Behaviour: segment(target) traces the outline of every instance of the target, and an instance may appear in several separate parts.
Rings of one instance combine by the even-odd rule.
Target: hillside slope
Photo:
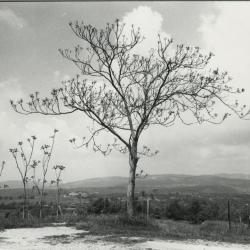
[[[193,192],[197,191],[202,192],[229,193],[231,192],[250,193],[250,180],[246,179],[239,179],[227,178],[214,175],[203,175],[199,176],[183,175],[152,175],[142,179],[137,179],[136,183],[136,187],[137,191],[142,190],[148,190],[157,189],[160,191],[188,191]],[[127,183],[127,177],[113,177],[109,177],[89,179],[73,182],[63,184],[63,188],[84,189],[101,189],[103,188],[113,190],[111,189],[120,190],[125,190]]]
[[[145,178],[141,179],[137,179],[136,184],[136,191],[146,190],[144,191],[156,189],[161,192],[165,192],[169,191],[174,192],[195,192],[218,193],[250,193],[250,180],[241,178],[232,178],[232,176],[227,178],[222,176],[214,175],[202,175],[198,176],[186,175],[180,175],[168,174],[164,175],[151,175]],[[110,177],[106,177],[88,179],[66,183],[62,183],[62,189],[74,189],[94,191],[102,191],[114,193],[115,192],[125,192],[128,179],[125,177],[114,176]],[[22,188],[22,183],[19,181],[6,181],[1,183],[0,184],[2,188],[5,183],[11,188]],[[32,186],[30,183],[30,187]]]

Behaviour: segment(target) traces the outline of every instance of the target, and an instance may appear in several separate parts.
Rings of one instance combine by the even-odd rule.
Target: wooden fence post
[[[150,198],[147,198],[147,218],[146,216],[147,220],[147,224],[149,220],[149,216],[150,202]]]
[[[231,215],[230,206],[230,202],[228,199],[228,219],[229,227],[229,231],[231,231]]]

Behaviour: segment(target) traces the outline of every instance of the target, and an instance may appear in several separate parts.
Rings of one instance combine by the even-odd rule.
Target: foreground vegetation
[[[132,241],[148,240],[156,238],[178,240],[193,240],[200,239],[212,241],[217,241],[235,243],[241,243],[250,244],[250,229],[245,223],[232,223],[232,227],[231,232],[228,228],[227,222],[223,221],[206,221],[200,224],[192,224],[186,221],[177,221],[165,219],[151,219],[147,221],[145,217],[140,215],[136,216],[132,219],[125,214],[108,214],[96,215],[92,214],[87,216],[79,216],[65,215],[58,220],[55,215],[43,219],[35,218],[28,220],[16,217],[12,217],[7,219],[1,218],[1,223],[2,228],[31,227],[56,226],[55,222],[66,222],[66,226],[73,226],[81,230],[86,230],[91,235],[95,235],[104,236],[104,240],[127,243],[131,243],[131,239],[126,237],[141,237],[138,239],[132,238]],[[87,234],[83,233],[82,237]]]
[[[75,225],[77,229],[87,230],[92,235],[103,235],[110,236],[107,238],[113,241],[121,240],[120,237],[140,237],[150,239],[156,238],[167,239],[185,240],[190,239],[200,239],[214,241],[220,241],[236,243],[250,243],[250,230],[246,224],[234,223],[230,232],[226,222],[222,221],[206,221],[200,224],[191,224],[185,221],[179,221],[156,219],[151,219],[147,222],[144,217],[138,216],[132,220],[125,215],[92,215],[85,218],[80,222],[73,223],[69,223],[69,225]]]
[[[76,225],[78,229],[82,229],[89,230],[91,234],[103,235],[104,231],[106,235],[121,236],[136,236],[149,238],[176,239],[180,240],[193,239],[201,239],[215,241],[250,243],[250,231],[247,226],[244,224],[235,223],[231,231],[228,230],[227,223],[222,221],[207,221],[199,225],[191,224],[187,222],[179,222],[171,220],[165,220],[151,219],[148,223],[144,222],[137,218],[134,223],[122,217],[99,216],[97,217],[90,217],[85,221]]]
[[[136,197],[136,216],[132,218],[127,217],[126,212],[126,200],[123,194],[119,194],[107,195],[94,193],[90,194],[85,198],[73,197],[68,196],[65,189],[62,193],[62,215],[58,216],[57,211],[57,205],[54,198],[57,190],[46,190],[46,203],[44,203],[43,218],[39,217],[39,197],[32,190],[28,190],[29,200],[29,218],[22,219],[22,203],[21,190],[9,190],[1,190],[0,195],[1,199],[0,204],[0,224],[2,229],[25,227],[31,227],[54,226],[53,223],[57,222],[88,231],[92,235],[100,235],[105,236],[106,240],[117,241],[128,241],[124,238],[132,236],[138,236],[144,239],[156,238],[185,240],[188,239],[199,239],[240,243],[250,243],[249,214],[246,204],[249,204],[250,196],[237,194],[191,194],[172,193],[160,194],[151,194],[143,192]],[[227,204],[228,199],[231,203],[231,230],[229,230]],[[150,198],[150,203],[149,216],[147,219],[147,199]]]
[[[1,229],[32,227],[57,226],[55,223],[66,223],[67,226],[72,226],[78,229],[88,231],[88,234],[93,235],[104,236],[104,240],[127,243],[131,243],[131,239],[126,237],[140,237],[140,239],[135,239],[135,241],[155,239],[154,238],[178,240],[193,240],[200,239],[212,241],[217,241],[235,243],[241,243],[250,244],[250,229],[247,224],[243,223],[232,222],[231,230],[229,230],[227,221],[218,221],[208,220],[198,224],[194,224],[187,221],[179,221],[167,219],[158,219],[150,218],[148,221],[145,216],[141,214],[131,219],[125,214],[104,214],[72,215],[66,214],[58,219],[55,215],[46,217],[42,219],[37,217],[33,217],[28,220],[23,219],[22,217],[12,216],[8,218],[1,218],[0,221]],[[81,232],[78,237],[84,237],[85,233],[81,236]]]
[[[187,221],[194,224],[198,224],[208,220],[215,220],[228,221],[228,200],[230,200],[230,212],[232,221],[247,224],[249,223],[249,213],[250,195],[236,194],[232,195],[220,194],[182,194],[174,193],[160,194],[155,196],[146,194],[143,191],[143,195],[137,195],[135,203],[136,213],[146,217],[147,210],[147,200],[150,199],[149,216],[156,219],[170,219],[178,221]],[[76,216],[84,216],[93,214],[97,215],[104,214],[122,214],[126,212],[126,199],[123,194],[110,195],[98,194],[94,193],[90,194],[83,193],[88,196],[83,199],[76,191],[74,196],[68,196],[65,189],[61,198],[62,214],[73,214]],[[21,216],[22,200],[21,190],[8,190],[1,190],[0,195],[0,217]],[[55,201],[56,190],[46,190],[46,201],[44,204],[43,218],[57,215],[57,205]],[[33,217],[39,217],[39,198],[29,189],[29,207],[28,205],[29,214]]]

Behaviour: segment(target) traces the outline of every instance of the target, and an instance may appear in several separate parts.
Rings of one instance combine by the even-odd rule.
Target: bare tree
[[[10,101],[14,110],[23,114],[39,113],[45,115],[56,115],[69,114],[75,112],[82,112],[93,121],[93,125],[90,129],[91,136],[78,145],[73,137],[70,141],[78,146],[92,146],[94,151],[100,151],[105,155],[116,149],[123,153],[129,153],[129,178],[127,190],[127,211],[129,216],[134,216],[134,197],[136,173],[139,158],[144,155],[151,156],[159,151],[152,152],[146,145],[140,148],[139,139],[143,132],[152,125],[171,126],[178,120],[186,124],[210,122],[216,124],[221,123],[233,113],[241,117],[243,108],[236,103],[230,103],[227,99],[227,95],[241,93],[245,89],[234,89],[226,84],[231,80],[227,72],[221,72],[217,69],[213,70],[206,70],[208,64],[213,55],[211,53],[207,55],[201,53],[199,48],[181,45],[175,45],[171,39],[164,39],[159,36],[157,48],[152,49],[147,57],[133,54],[134,48],[140,44],[143,39],[139,29],[131,28],[130,33],[126,36],[123,25],[118,19],[115,23],[106,25],[105,29],[98,29],[90,25],[76,23],[70,23],[70,27],[76,36],[86,43],[86,47],[77,46],[72,50],[59,50],[63,57],[74,63],[82,73],[71,80],[63,82],[63,87],[52,90],[51,97],[40,98],[38,92],[29,96],[30,100],[26,105],[21,99],[16,103]],[[96,137],[103,132],[111,133],[114,137],[114,142],[106,145],[99,144]],[[219,116],[215,111],[217,103],[221,103],[227,108],[227,112],[221,112]]]
[[[56,208],[57,206],[56,214],[57,218],[59,218],[59,214],[62,215],[62,212],[60,199],[62,188],[61,190],[60,184],[62,180],[61,177],[62,172],[65,168],[65,166],[61,165],[55,165],[53,168],[55,172],[55,180],[53,180],[52,179],[51,184],[56,184],[56,201],[57,203]]]
[[[18,148],[13,148],[9,149],[9,150],[15,161],[16,165],[17,168],[21,178],[23,186],[23,219],[28,217],[28,203],[27,188],[27,184],[29,180],[28,173],[30,169],[32,159],[34,151],[35,142],[37,138],[35,137],[37,136],[30,136],[32,137],[27,139],[30,148],[29,152],[25,152],[23,145],[23,142],[21,141],[18,142]]]
[[[45,193],[45,188],[47,181],[46,177],[48,172],[50,160],[51,158],[54,146],[56,133],[59,131],[55,128],[53,134],[50,138],[52,139],[51,144],[51,145],[44,144],[41,148],[43,155],[41,161],[39,161],[33,160],[31,166],[33,169],[33,176],[30,177],[33,181],[33,187],[37,190],[39,197],[39,217],[42,218],[42,212],[44,203]],[[37,177],[37,173],[36,171],[40,164],[42,171],[42,178]]]

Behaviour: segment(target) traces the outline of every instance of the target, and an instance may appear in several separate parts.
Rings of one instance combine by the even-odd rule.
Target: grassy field
[[[176,193],[157,194],[157,199],[150,202],[150,214],[151,218],[148,222],[145,220],[146,206],[145,201],[138,199],[137,204],[137,213],[141,215],[134,218],[134,220],[129,219],[124,215],[126,208],[126,203],[125,196],[120,193],[113,195],[105,195],[98,193],[91,193],[87,199],[88,203],[80,204],[79,198],[66,196],[63,195],[73,190],[68,190],[64,192],[61,198],[63,210],[63,216],[58,220],[55,215],[55,190],[47,190],[46,201],[47,207],[44,207],[44,218],[39,220],[38,215],[37,203],[39,197],[31,190],[29,190],[30,213],[33,217],[28,220],[20,219],[21,215],[22,189],[11,189],[9,190],[0,190],[0,229],[27,227],[37,227],[48,226],[55,222],[65,222],[79,229],[89,230],[89,234],[98,235],[104,235],[109,239],[113,241],[121,241],[124,236],[139,236],[146,239],[155,238],[184,240],[189,239],[200,239],[238,243],[250,243],[250,230],[246,224],[248,220],[249,208],[245,205],[250,203],[250,195],[244,194],[216,194],[204,193],[200,194]],[[231,209],[232,227],[231,231],[228,230],[227,215],[227,203],[230,199]]]
[[[75,223],[71,221],[76,227],[78,229],[88,230],[91,235],[107,235],[113,241],[118,241],[123,239],[123,237],[143,237],[149,239],[157,238],[166,239],[184,240],[191,239],[201,239],[205,240],[238,243],[250,243],[250,230],[245,224],[233,223],[231,231],[229,231],[227,222],[221,221],[206,221],[198,225],[191,224],[185,221],[179,222],[171,220],[162,220],[152,219],[147,223],[143,217],[137,217],[133,220],[128,219],[125,215],[102,215],[98,216],[94,216],[89,216]]]
[[[151,219],[147,222],[144,216],[137,216],[130,220],[126,215],[120,214],[113,215],[109,214],[96,215],[92,214],[87,216],[65,215],[58,220],[53,216],[47,217],[41,220],[37,218],[33,218],[28,220],[24,220],[16,217],[4,218],[0,218],[1,229],[28,227],[37,227],[50,226],[55,222],[66,222],[67,226],[72,226],[78,229],[89,231],[88,234],[93,235],[105,236],[105,239],[109,241],[127,241],[129,237],[140,237],[143,239],[154,239],[156,238],[161,239],[184,240],[190,239],[194,240],[199,239],[235,243],[250,243],[250,230],[246,224],[233,222],[231,230],[229,232],[228,223],[224,221],[206,221],[200,224],[194,224],[184,221],[178,221],[163,219]]]

